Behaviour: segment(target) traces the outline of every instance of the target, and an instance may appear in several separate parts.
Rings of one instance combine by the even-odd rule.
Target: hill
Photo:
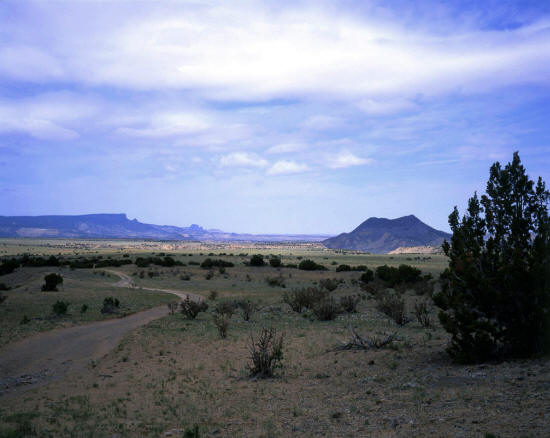
[[[409,215],[395,219],[391,219],[371,217],[361,224],[350,233],[343,233],[337,236],[327,239],[322,242],[326,247],[334,249],[344,249],[357,250],[374,253],[387,253],[400,247],[436,246],[441,244],[444,239],[450,239],[450,234],[434,229],[421,221],[413,215]]]
[[[207,230],[198,225],[194,224],[188,227],[182,227],[141,223],[137,219],[129,220],[125,214],[90,214],[84,215],[21,216],[0,216],[0,237],[68,238],[105,238],[128,239],[179,240],[246,241],[320,241],[328,237],[327,235],[263,235],[230,233],[217,230]]]

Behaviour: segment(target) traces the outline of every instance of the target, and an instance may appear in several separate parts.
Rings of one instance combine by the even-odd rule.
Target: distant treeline
[[[90,269],[95,268],[118,267],[135,263],[130,258],[116,259],[104,259],[100,256],[91,258],[81,257],[77,259],[67,259],[59,258],[53,255],[47,258],[41,257],[34,257],[27,255],[2,260],[0,267],[0,276],[12,273],[17,267],[51,267],[68,266],[72,269]],[[165,267],[184,266],[183,263],[175,260],[169,256],[164,257],[138,257],[135,262],[138,267],[147,267],[152,264]]]

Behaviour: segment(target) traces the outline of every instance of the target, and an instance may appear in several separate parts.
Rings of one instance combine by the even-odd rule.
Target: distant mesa
[[[327,248],[355,250],[380,254],[390,252],[402,247],[439,247],[445,239],[449,240],[451,235],[445,232],[437,230],[424,223],[412,214],[395,219],[391,219],[371,217],[361,224],[350,233],[343,233],[337,236],[327,239],[322,242]]]
[[[181,227],[166,225],[158,225],[141,223],[137,219],[129,220],[125,214],[90,214],[84,215],[21,216],[0,216],[0,237],[55,238],[149,239],[154,240],[183,240],[206,241],[294,241],[317,242],[326,239],[330,235],[273,235],[241,234],[224,232],[219,230],[208,230],[196,224],[186,227]]]

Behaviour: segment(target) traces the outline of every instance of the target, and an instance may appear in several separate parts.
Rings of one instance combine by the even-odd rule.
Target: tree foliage
[[[448,352],[459,361],[466,362],[482,361],[500,356],[527,357],[547,350],[550,312],[550,253],[548,205],[550,194],[541,178],[535,183],[528,177],[516,151],[511,162],[503,168],[497,161],[492,165],[485,195],[479,199],[476,193],[469,201],[466,214],[460,219],[456,206],[448,219],[453,233],[451,241],[443,243],[443,250],[450,260],[448,269],[441,275],[444,283],[441,292],[434,296],[435,303],[443,309],[439,315],[441,323],[453,337]]]

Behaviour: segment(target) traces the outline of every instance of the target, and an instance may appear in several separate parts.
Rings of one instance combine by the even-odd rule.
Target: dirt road
[[[17,392],[60,377],[67,373],[79,370],[99,359],[116,347],[127,332],[168,314],[168,306],[160,306],[121,318],[112,319],[64,329],[58,329],[42,333],[32,337],[8,346],[0,351],[0,396],[10,393]],[[120,281],[114,284],[118,287],[137,288],[130,277],[122,272],[114,271],[108,271],[120,277]],[[171,293],[183,299],[188,296],[192,299],[198,300],[202,299],[199,295],[189,294],[182,291],[161,289],[144,288],[142,289]]]

